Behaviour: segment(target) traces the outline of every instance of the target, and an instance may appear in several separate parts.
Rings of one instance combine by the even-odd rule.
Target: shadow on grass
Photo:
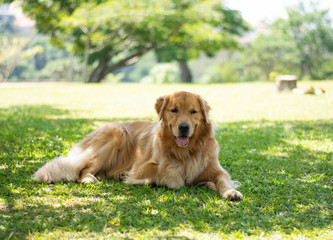
[[[221,147],[220,159],[222,164],[242,185],[239,189],[245,196],[244,200],[237,202],[227,202],[212,191],[201,187],[184,188],[179,190],[171,190],[146,186],[129,186],[113,180],[105,179],[94,185],[84,185],[72,183],[60,183],[49,185],[38,184],[31,180],[31,176],[40,166],[54,157],[66,154],[68,150],[86,134],[96,128],[92,122],[99,121],[123,121],[132,119],[72,119],[68,117],[69,112],[46,105],[38,106],[17,106],[6,109],[0,109],[0,187],[0,238],[11,236],[23,238],[30,234],[56,232],[110,233],[115,232],[125,233],[131,231],[145,232],[150,230],[167,231],[176,231],[183,228],[189,228],[199,232],[222,232],[226,234],[238,232],[249,235],[277,231],[289,233],[295,229],[308,230],[328,227],[332,221],[332,183],[333,175],[332,156],[333,120],[310,122],[312,121],[280,122],[265,121],[259,122],[239,122],[220,124],[217,129],[216,135]]]

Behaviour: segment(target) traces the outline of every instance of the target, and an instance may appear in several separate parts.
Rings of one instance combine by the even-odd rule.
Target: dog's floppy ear
[[[164,112],[168,103],[169,99],[167,96],[162,96],[157,99],[155,104],[155,108],[159,116],[159,120],[161,120],[163,118]]]
[[[206,101],[207,100],[205,100],[200,97],[199,98],[199,102],[201,110],[201,112],[203,116],[204,120],[203,118],[205,124],[208,125],[210,123],[209,116],[209,112],[211,109],[211,108]]]

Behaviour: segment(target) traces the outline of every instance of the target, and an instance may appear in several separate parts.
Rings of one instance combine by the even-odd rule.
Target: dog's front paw
[[[238,191],[234,189],[229,189],[223,193],[222,196],[227,199],[232,201],[237,200],[238,200],[242,199],[243,195]]]
[[[122,172],[118,174],[113,176],[114,178],[114,179],[122,181],[126,181],[125,180],[127,177],[128,176],[128,172],[127,171],[123,171],[125,172]]]
[[[151,183],[149,179],[138,179],[127,176],[123,181],[124,183],[129,184],[137,185],[140,184],[149,184]]]

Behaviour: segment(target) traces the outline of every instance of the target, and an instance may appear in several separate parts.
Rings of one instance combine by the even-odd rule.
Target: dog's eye
[[[191,110],[190,113],[193,114],[197,113],[197,111],[195,110]]]
[[[177,110],[179,109],[175,108],[171,110],[171,112],[176,113],[179,111]]]

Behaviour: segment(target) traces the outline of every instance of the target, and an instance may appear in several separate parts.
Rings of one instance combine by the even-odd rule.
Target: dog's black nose
[[[178,127],[179,133],[179,134],[183,136],[187,136],[189,132],[190,127],[189,124],[182,122],[184,123],[180,123]]]

